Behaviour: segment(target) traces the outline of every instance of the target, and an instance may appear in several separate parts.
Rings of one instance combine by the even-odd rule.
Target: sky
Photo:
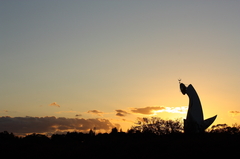
[[[240,71],[240,31],[240,1],[213,0],[209,1],[175,0],[148,1],[136,0],[111,1],[107,0],[96,1],[92,0],[40,0],[0,0],[0,91],[0,131],[8,131],[16,134],[41,133],[58,133],[70,131],[78,131],[87,132],[91,129],[101,132],[109,132],[114,126],[125,131],[131,128],[139,117],[157,117],[168,119],[186,118],[189,99],[180,92],[178,78],[186,85],[192,84],[200,97],[205,119],[217,115],[214,125],[225,123],[229,125],[236,123],[240,124]]]

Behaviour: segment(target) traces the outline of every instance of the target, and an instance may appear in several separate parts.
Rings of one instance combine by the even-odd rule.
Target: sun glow
[[[154,112],[154,116],[155,115],[158,113],[162,112],[175,113],[186,114],[187,112],[188,107],[186,106],[183,106],[179,107],[165,107],[165,109],[157,110],[152,111]]]

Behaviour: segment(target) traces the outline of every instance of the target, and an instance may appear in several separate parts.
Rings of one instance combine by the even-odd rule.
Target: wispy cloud
[[[123,110],[114,110],[117,112],[116,115],[116,116],[123,117],[127,115],[128,113],[129,115],[129,113]]]
[[[187,111],[187,106],[177,107],[173,107],[157,106],[147,106],[149,107],[137,108],[132,108],[131,112],[132,111],[134,113],[136,113],[146,115],[155,115],[157,113],[163,112],[174,113],[178,113],[185,114]]]
[[[134,121],[133,120],[123,119],[122,120],[122,121],[127,122],[134,123]]]
[[[50,106],[54,106],[59,107],[61,106],[55,102],[52,103],[48,105]]]
[[[2,113],[6,114],[10,111],[6,110],[2,110],[4,111],[0,111],[0,113]]]
[[[103,112],[102,112],[98,110],[90,110],[86,113],[94,114],[100,116],[102,116]]]
[[[28,133],[48,133],[63,132],[70,131],[74,130],[83,132],[87,132],[95,127],[96,129],[104,131],[109,131],[114,127],[119,127],[119,124],[114,124],[107,119],[100,119],[96,118],[94,119],[72,118],[63,118],[65,117],[57,118],[53,116],[51,117],[28,117],[30,116],[24,117],[12,117],[6,116],[4,117],[0,117],[0,132],[5,131],[13,132],[14,134],[19,135],[24,135]]]
[[[76,113],[78,111],[57,111],[59,112],[55,112],[55,114],[59,114],[70,113]]]
[[[228,113],[230,114],[234,117],[240,115],[240,111],[229,111]]]

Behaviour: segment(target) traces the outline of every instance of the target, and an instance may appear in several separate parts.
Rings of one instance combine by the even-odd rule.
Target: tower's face
[[[180,89],[183,95],[185,95],[187,90],[186,91],[187,87],[182,83],[180,83]]]

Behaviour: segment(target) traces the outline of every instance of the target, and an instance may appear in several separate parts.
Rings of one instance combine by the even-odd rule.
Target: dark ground
[[[93,136],[74,133],[68,135],[62,136],[61,135],[49,138],[43,135],[42,136],[34,135],[28,138],[4,137],[0,138],[0,150],[1,156],[7,156],[6,158],[30,158],[34,159],[63,158],[134,158],[180,158],[204,158],[208,157],[215,158],[239,158],[240,152],[240,135],[216,134],[205,134],[188,136],[184,134],[158,136],[150,134],[128,134],[124,133],[108,134]]]

